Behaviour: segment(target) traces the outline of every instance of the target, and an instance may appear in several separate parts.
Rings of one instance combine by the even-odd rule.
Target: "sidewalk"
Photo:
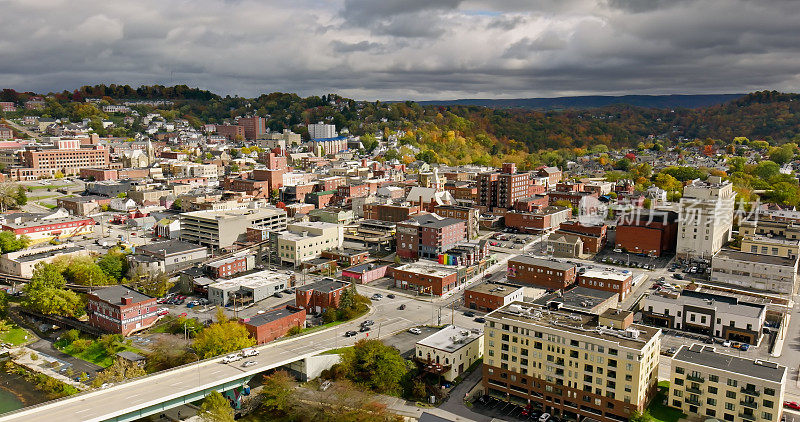
[[[20,356],[13,359],[15,363],[31,370],[44,374],[67,384],[73,386],[79,390],[84,390],[88,388],[85,384],[76,381],[48,367],[46,367],[54,362],[58,363],[63,362],[58,359],[26,347],[22,347],[15,350],[11,354],[20,354]],[[30,357],[32,353],[37,356],[36,361]]]

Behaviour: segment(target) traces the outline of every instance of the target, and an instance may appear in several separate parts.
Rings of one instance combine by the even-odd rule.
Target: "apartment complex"
[[[281,231],[286,229],[287,223],[286,211],[275,208],[260,208],[256,209],[218,210],[198,211],[181,214],[181,232],[180,239],[186,241],[217,249],[231,247],[235,242],[246,240],[246,232],[248,228],[258,228],[273,231]]]
[[[258,116],[252,117],[241,117],[237,120],[237,124],[243,128],[243,132],[245,140],[255,140],[257,139],[266,133],[266,119]]]
[[[735,193],[730,182],[724,181],[718,176],[711,176],[705,181],[695,180],[684,187],[683,195],[680,201],[680,210],[676,252],[676,256],[680,258],[694,258],[709,259],[731,239]]]
[[[107,168],[110,162],[109,151],[101,145],[81,146],[81,141],[77,139],[62,139],[55,142],[52,147],[39,147],[23,150],[22,155],[22,168],[12,169],[12,175],[18,180],[29,180],[44,176],[53,177],[59,171],[66,175],[75,175],[80,172],[80,168],[91,167]]]
[[[750,291],[751,290],[773,293],[790,296],[796,293],[798,276],[798,258],[774,256],[723,249],[713,256],[712,265],[711,280],[716,283]]]
[[[591,418],[603,422],[626,422],[635,411],[641,412],[657,391],[657,381],[661,330],[632,323],[632,313],[609,310],[598,316],[549,310],[529,303],[515,302],[486,315],[484,350],[483,387],[485,392],[524,405],[528,403],[560,418],[575,419]]]
[[[694,344],[690,346],[682,345],[672,360],[668,405],[681,410],[692,418],[711,418],[722,421],[749,422],[777,422],[781,420],[784,391],[787,381],[787,368],[772,362],[749,359],[717,352],[713,346]]]
[[[552,260],[550,260],[520,255],[509,259],[507,265],[507,276],[509,281],[519,284],[556,290],[561,289],[565,289],[576,282],[576,265]]]
[[[288,225],[287,230],[276,234],[275,249],[281,262],[297,266],[304,261],[319,257],[323,251],[341,248],[343,243],[343,226],[337,224],[321,222],[302,222]]]
[[[397,224],[397,255],[406,259],[437,259],[439,255],[445,252],[460,242],[466,240],[467,235],[466,224],[464,220],[441,217],[435,214],[423,214],[411,218]]]
[[[491,210],[495,208],[511,209],[514,205],[516,201],[529,196],[529,187],[531,182],[529,173],[517,173],[515,163],[503,163],[501,172],[495,172],[481,173],[477,175],[477,205]]]

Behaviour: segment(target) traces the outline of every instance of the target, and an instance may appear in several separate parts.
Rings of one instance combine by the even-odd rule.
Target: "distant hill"
[[[693,109],[707,107],[721,104],[744,97],[746,94],[710,94],[706,95],[635,95],[613,96],[577,96],[546,98],[494,99],[465,99],[434,101],[418,101],[419,104],[444,106],[459,105],[473,105],[494,108],[521,108],[547,110],[597,108],[612,105],[626,105],[649,108],[689,108]]]

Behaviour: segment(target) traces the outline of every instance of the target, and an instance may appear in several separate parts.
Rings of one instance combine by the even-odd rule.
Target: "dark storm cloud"
[[[798,90],[800,79],[800,2],[781,0],[392,0],[290,0],[265,2],[253,0],[195,0],[181,8],[164,1],[104,2],[97,0],[5,0],[0,18],[0,87],[46,91],[58,91],[95,83],[163,84],[184,83],[226,94],[253,96],[274,90],[298,92],[303,95],[336,92],[357,98],[376,99],[551,96],[588,94],[741,92],[758,89]]]

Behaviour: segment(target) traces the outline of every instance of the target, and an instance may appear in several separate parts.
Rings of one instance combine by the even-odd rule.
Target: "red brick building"
[[[465,306],[471,309],[483,311],[491,311],[511,303],[524,300],[524,288],[518,285],[496,282],[487,282],[467,288],[464,292],[464,296]]]
[[[482,173],[477,175],[477,205],[491,210],[495,208],[502,208],[509,209],[513,207],[514,203],[518,200],[529,196],[529,187],[532,182],[528,173],[516,173],[516,164],[504,162],[501,173]]]
[[[245,135],[244,127],[239,125],[216,125],[215,130],[218,135],[226,137],[229,140],[244,139]]]
[[[83,179],[88,179],[96,181],[101,181],[114,180],[118,179],[118,171],[114,169],[92,168],[81,168],[79,171],[79,177]]]
[[[126,336],[134,332],[149,327],[158,320],[156,299],[122,285],[116,285],[92,291],[87,296],[88,302],[87,307],[89,319],[89,324],[110,333],[118,333]]]
[[[459,283],[458,276],[458,271],[452,267],[417,262],[403,265],[392,270],[392,275],[395,280],[395,287],[408,290],[413,290],[423,294],[432,294],[440,297],[442,294],[458,287]]]
[[[614,247],[633,253],[660,256],[666,252],[675,250],[676,246],[678,225],[677,220],[678,214],[671,211],[644,211],[641,213],[637,213],[620,217],[617,222],[615,243]]]
[[[369,262],[356,265],[342,270],[342,277],[349,279],[356,283],[367,284],[386,276],[389,264],[376,261],[372,262]]]
[[[341,265],[347,267],[353,266],[365,262],[369,257],[369,252],[359,250],[342,248],[344,249],[335,249],[323,251],[322,250],[321,257],[334,259]]]
[[[318,186],[317,191],[334,191],[340,186],[344,185],[346,182],[345,178],[337,176],[332,177],[328,177],[323,179],[321,179],[317,182]]]
[[[630,272],[626,273],[598,270],[591,269],[586,271],[578,276],[578,284],[583,287],[610,292],[617,293],[619,301],[622,301],[630,292],[632,285],[632,277]]]
[[[507,278],[511,282],[547,289],[562,290],[574,284],[576,279],[576,266],[572,264],[520,255],[509,259],[507,265]]]
[[[423,214],[411,218],[397,224],[397,255],[405,259],[437,259],[440,254],[450,249],[458,243],[467,239],[466,221],[458,219],[441,217],[435,214]]]
[[[549,206],[545,208],[539,208],[532,212],[506,212],[504,215],[504,223],[506,227],[511,228],[524,233],[540,233],[546,230],[557,228],[563,222],[573,217],[571,208],[556,206]]]
[[[58,170],[67,175],[78,175],[81,168],[104,168],[110,165],[109,150],[99,145],[88,147],[80,147],[80,140],[72,139],[63,139],[56,142],[55,148],[38,148],[25,150],[22,154],[23,166],[34,171],[39,170],[53,174]],[[15,170],[26,170],[23,168]]]
[[[591,197],[598,198],[598,192],[585,192],[563,191],[552,191],[548,194],[551,205],[559,201],[566,201],[570,203],[572,207],[578,207],[581,200],[586,197]]]
[[[570,220],[560,224],[559,230],[555,233],[574,235],[580,237],[583,243],[583,253],[588,254],[598,253],[605,245],[607,241],[607,224],[593,225],[584,225],[576,220]]]
[[[330,307],[337,308],[339,305],[343,291],[350,286],[351,283],[330,278],[325,278],[320,280],[300,286],[296,287],[296,306],[303,308],[308,312],[313,313],[319,313]]]
[[[419,214],[420,210],[419,206],[409,206],[380,204],[364,204],[363,209],[365,219],[377,220],[397,223],[409,219],[411,216]]]
[[[336,192],[334,191],[324,191],[320,192],[314,192],[305,196],[305,202],[314,205],[317,209],[321,209],[326,207],[330,204],[333,199]]]
[[[514,205],[514,210],[522,212],[533,212],[538,209],[547,207],[549,203],[549,198],[547,194],[537,194],[518,200]]]
[[[434,212],[439,216],[459,219],[466,221],[467,233],[467,237],[470,239],[478,237],[480,211],[478,208],[458,205],[440,205],[434,207]]]
[[[562,180],[563,176],[563,172],[556,167],[542,167],[536,170],[539,177],[548,177],[548,187],[552,187]]]
[[[235,256],[214,261],[205,264],[204,268],[206,274],[213,278],[228,278],[240,273],[251,270],[255,267],[255,259],[254,255],[244,255],[242,256]]]
[[[263,344],[286,335],[291,328],[295,327],[304,328],[306,320],[306,309],[300,308],[290,306],[280,307],[249,318],[245,318],[240,320],[252,337],[256,340],[257,344]]]
[[[237,124],[243,128],[243,135],[245,140],[256,140],[262,135],[266,133],[266,118],[255,116],[253,117],[241,117],[237,120]]]
[[[450,192],[454,199],[459,200],[476,202],[478,191],[477,186],[473,183],[462,181],[449,181],[445,183],[444,188],[446,191]]]
[[[223,181],[223,188],[230,191],[241,192],[257,197],[268,197],[270,190],[269,181],[260,181],[252,179],[232,178],[225,178]]]

